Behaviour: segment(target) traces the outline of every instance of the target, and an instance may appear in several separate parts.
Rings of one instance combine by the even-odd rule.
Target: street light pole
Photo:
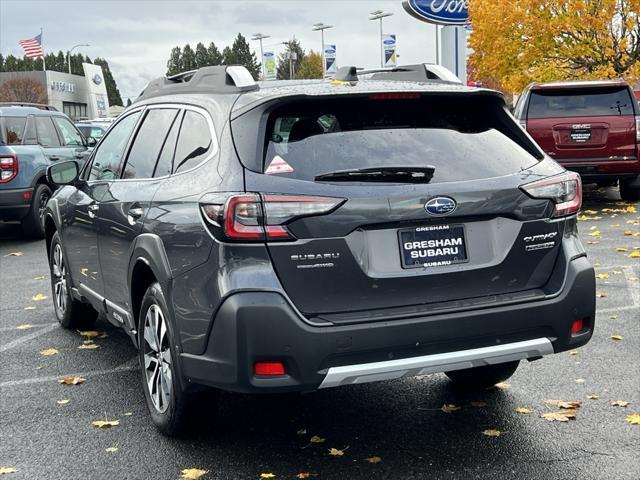
[[[252,40],[259,40],[260,45],[261,59],[261,68],[263,80],[265,80],[266,75],[264,65],[264,61],[263,44],[262,40],[270,37],[269,35],[265,35],[261,33],[255,33],[251,39]]]
[[[322,69],[322,73],[321,78],[324,79],[325,75],[325,55],[324,34],[324,30],[332,28],[334,27],[331,25],[325,25],[322,23],[317,23],[313,25],[313,31],[321,31],[321,49]]]
[[[70,58],[71,52],[75,49],[79,47],[88,47],[91,45],[89,44],[76,44],[78,45],[74,45],[68,52],[67,58],[68,66],[68,73],[71,74],[71,69]]]
[[[376,10],[370,14],[369,20],[380,20],[380,38],[379,42],[380,56],[380,65],[382,69],[384,66],[384,53],[382,44],[383,34],[383,30],[382,19],[393,15],[393,13],[388,12],[384,12],[381,10]]]

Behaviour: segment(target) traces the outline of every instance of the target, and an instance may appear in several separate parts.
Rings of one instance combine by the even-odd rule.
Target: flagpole
[[[42,51],[43,67],[43,71],[47,72],[46,71],[46,64],[44,47],[43,36],[43,30],[41,27],[41,41]]]

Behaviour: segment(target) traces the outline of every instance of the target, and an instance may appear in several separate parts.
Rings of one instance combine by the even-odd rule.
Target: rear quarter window
[[[0,127],[2,131],[0,136],[0,140],[7,145],[14,145],[21,144],[23,140],[26,123],[26,117],[10,116],[0,117]]]
[[[610,116],[633,115],[634,111],[633,100],[628,89],[624,87],[604,88],[584,88],[549,90],[532,90],[528,110],[528,118],[534,119],[539,118],[552,118],[598,116]]]

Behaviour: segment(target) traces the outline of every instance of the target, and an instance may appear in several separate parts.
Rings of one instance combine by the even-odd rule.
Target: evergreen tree
[[[223,63],[223,57],[221,53],[215,44],[211,42],[207,50],[210,65],[219,65]]]
[[[231,54],[229,58],[230,63],[225,56],[225,64],[229,65],[232,64],[237,64],[245,66],[252,75],[254,79],[258,79],[260,71],[260,64],[257,60],[255,54],[251,52],[249,44],[244,37],[239,33],[234,42],[231,48]]]
[[[196,46],[195,55],[195,62],[196,68],[200,68],[211,65],[207,49],[202,42],[198,42]]]
[[[96,58],[93,63],[102,67],[103,74],[108,97],[109,103],[111,105],[117,105],[122,106],[123,104],[121,96],[118,88],[111,72],[108,62],[104,59],[100,58]]]
[[[60,71],[57,67],[57,60],[56,55],[52,53],[49,53],[45,55],[45,60],[47,70],[56,71]]]
[[[4,69],[4,57],[1,53],[0,56],[0,72],[6,71]]]
[[[40,71],[44,70],[43,69],[43,61],[41,57],[39,58],[34,59],[33,66],[33,70]]]
[[[188,71],[196,69],[195,53],[193,49],[192,49],[188,43],[183,47],[182,54],[182,71]]]
[[[68,72],[68,66],[66,56],[62,51],[59,51],[56,57],[56,66],[59,72]]]
[[[222,53],[222,64],[225,65],[233,65],[238,63],[237,58],[234,53],[228,45],[227,47],[225,47]]]
[[[278,55],[277,64],[277,79],[290,79],[290,67],[289,56],[292,52],[296,54],[297,58],[293,61],[294,69],[294,73],[298,70],[305,57],[305,53],[299,41],[295,39],[288,41],[284,53]]]
[[[183,71],[182,64],[182,52],[181,47],[177,46],[172,49],[169,59],[167,63],[167,71],[166,75],[169,76],[177,74]]]
[[[31,58],[24,56],[23,57],[20,61],[19,71],[30,71],[34,70],[33,66],[34,62],[35,61]]]
[[[6,57],[4,64],[4,70],[8,72],[13,72],[18,71],[18,65],[19,67],[18,59],[14,55],[10,54]]]

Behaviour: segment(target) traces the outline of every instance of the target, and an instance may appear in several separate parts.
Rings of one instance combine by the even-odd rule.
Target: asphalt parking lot
[[[580,231],[597,273],[598,308],[596,331],[591,343],[575,352],[567,352],[522,365],[506,386],[471,395],[452,388],[443,375],[331,389],[306,395],[251,396],[224,394],[214,413],[202,408],[200,427],[181,439],[163,438],[153,427],[147,413],[140,384],[136,351],[125,334],[100,321],[95,328],[107,337],[94,339],[96,349],[79,349],[85,339],[79,333],[58,328],[53,310],[44,243],[20,240],[17,227],[0,224],[0,467],[15,469],[6,479],[178,479],[183,469],[196,468],[209,471],[202,479],[310,478],[315,479],[485,479],[640,479],[640,426],[627,422],[627,417],[640,411],[640,258],[630,257],[640,244],[640,205],[620,202],[617,189],[586,189]],[[549,422],[540,415],[558,410],[548,400],[581,401],[574,420]],[[92,427],[93,420],[119,420],[119,425],[105,430]],[[78,385],[60,385],[59,378],[79,375],[86,381]],[[449,403],[461,408],[445,414],[440,407]],[[57,354],[46,356],[40,352],[55,348]],[[625,407],[610,404],[618,400],[629,402]],[[343,453],[331,456],[331,448]]]

